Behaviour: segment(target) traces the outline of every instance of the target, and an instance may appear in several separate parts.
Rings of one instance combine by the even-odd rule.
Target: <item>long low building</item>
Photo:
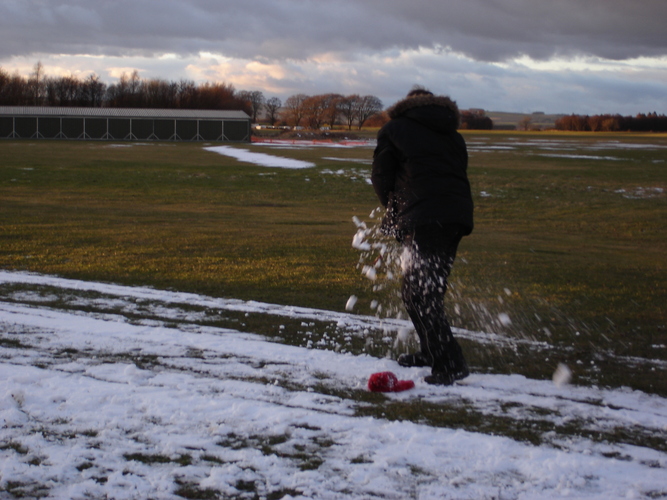
[[[129,141],[137,140],[146,141],[202,141],[225,142],[250,142],[250,118],[244,111],[228,110],[139,109],[122,108],[28,107],[0,107],[0,139],[55,139]]]

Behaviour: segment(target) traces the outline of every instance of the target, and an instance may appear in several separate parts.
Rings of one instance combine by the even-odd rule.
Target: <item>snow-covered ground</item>
[[[662,397],[631,390],[562,385],[515,375],[473,375],[453,387],[432,387],[422,382],[426,370],[400,368],[394,361],[350,352],[346,345],[374,328],[397,330],[407,325],[397,320],[383,323],[374,317],[217,298],[167,291],[77,281],[33,274],[0,272],[0,498],[238,498],[407,499],[661,498],[667,495],[667,401]],[[369,374],[389,370],[417,384],[411,391],[385,395],[370,394],[365,387]],[[335,329],[337,341],[325,333],[316,341],[289,346],[291,337]],[[459,412],[458,425],[438,426],[439,415]],[[249,325],[262,323],[275,336],[249,331]],[[413,408],[412,417],[395,417],[395,408]],[[485,333],[467,332],[470,338],[484,338]]]

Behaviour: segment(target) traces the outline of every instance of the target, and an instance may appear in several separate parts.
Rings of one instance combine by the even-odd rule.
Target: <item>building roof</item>
[[[204,110],[170,109],[128,108],[108,108],[80,107],[0,106],[0,115],[23,116],[27,117],[38,116],[69,117],[129,118],[187,119],[205,119],[248,120],[249,116],[244,111],[238,110]]]

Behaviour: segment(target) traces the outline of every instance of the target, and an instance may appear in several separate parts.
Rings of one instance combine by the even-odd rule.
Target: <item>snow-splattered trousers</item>
[[[454,337],[445,313],[444,300],[447,287],[447,282],[463,232],[459,225],[428,225],[417,227],[412,234],[406,236],[403,240],[404,245],[402,299],[420,340],[422,356],[432,361],[432,373],[457,373],[468,369],[460,346]]]

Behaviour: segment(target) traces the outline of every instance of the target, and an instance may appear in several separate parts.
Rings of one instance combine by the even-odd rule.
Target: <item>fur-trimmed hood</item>
[[[435,129],[456,130],[458,126],[460,118],[460,114],[457,104],[447,96],[425,95],[403,98],[387,110],[388,115],[392,120],[404,116],[420,122],[429,127]]]
[[[398,236],[409,233],[419,226],[437,223],[441,225],[458,224],[464,228],[464,234],[469,234],[473,227],[473,204],[470,186],[467,176],[468,155],[464,139],[456,130],[459,116],[457,105],[447,96],[418,95],[401,100],[389,109],[391,119],[379,130],[374,155],[371,178],[374,189],[382,205],[388,209],[388,217],[382,225]]]

